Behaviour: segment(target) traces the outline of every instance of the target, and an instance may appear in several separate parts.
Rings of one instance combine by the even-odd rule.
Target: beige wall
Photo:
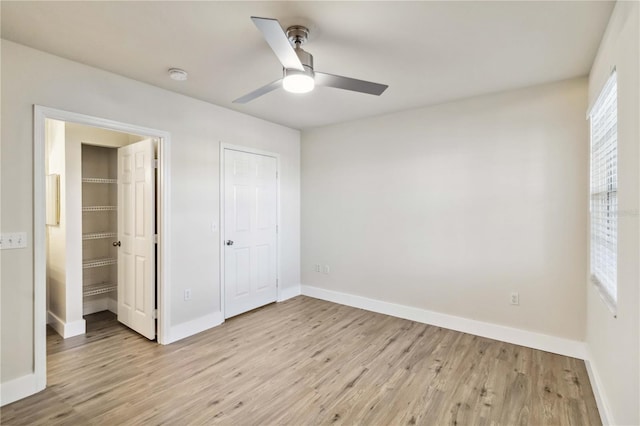
[[[587,102],[586,79],[577,79],[310,130],[302,132],[302,284],[571,339],[583,340],[585,315],[586,227],[588,208],[588,130],[585,114]],[[511,291],[520,292],[520,306],[509,305]],[[314,272],[314,264],[330,265],[330,274]]]
[[[2,99],[1,160],[1,229],[28,232],[29,248],[21,250],[3,250],[1,274],[1,346],[0,379],[3,383],[33,372],[33,212],[33,105],[37,104],[171,132],[170,159],[171,181],[170,204],[172,245],[170,249],[170,326],[191,325],[220,311],[219,232],[212,232],[212,222],[219,222],[219,142],[248,146],[280,154],[281,164],[281,271],[279,283],[284,289],[299,286],[299,132],[203,102],[3,40],[1,54]],[[184,288],[192,288],[192,301],[183,301]]]
[[[640,2],[617,2],[589,77],[589,104],[594,103],[613,67],[617,69],[618,95],[618,205],[619,210],[618,233],[618,296],[617,317],[607,308],[594,286],[587,280],[587,343],[591,356],[591,365],[598,378],[610,424],[640,425],[640,212],[640,40]]]

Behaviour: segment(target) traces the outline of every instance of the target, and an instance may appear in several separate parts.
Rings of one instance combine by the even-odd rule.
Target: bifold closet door
[[[225,317],[228,318],[277,300],[277,160],[273,157],[228,149],[224,149],[224,278],[225,300]]]
[[[156,270],[154,237],[155,231],[155,176],[154,163],[155,157],[154,140],[148,139],[118,149],[118,237],[120,244],[118,251],[118,320],[135,331],[150,339],[154,339],[156,335],[155,313],[156,285],[155,274]]]

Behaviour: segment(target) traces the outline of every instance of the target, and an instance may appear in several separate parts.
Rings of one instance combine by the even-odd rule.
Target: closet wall
[[[66,243],[67,239],[66,194],[66,181],[65,158],[66,151],[65,140],[65,123],[57,120],[48,120],[46,124],[46,175],[55,174],[59,176],[59,221],[57,225],[47,226],[47,262],[46,266],[47,286],[47,296],[48,322],[53,326],[66,324],[66,269]],[[64,330],[56,328],[59,334],[64,335]]]

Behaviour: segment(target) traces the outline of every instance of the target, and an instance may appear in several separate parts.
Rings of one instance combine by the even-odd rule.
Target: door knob
[[[119,241],[115,242],[114,242],[111,244],[115,247],[119,247],[121,246],[121,242]]]
[[[226,245],[230,246],[234,244],[234,241],[232,240],[226,240]]]

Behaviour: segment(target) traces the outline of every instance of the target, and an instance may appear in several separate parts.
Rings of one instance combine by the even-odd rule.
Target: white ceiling
[[[20,2],[1,1],[1,37],[32,47],[157,86],[291,127],[302,129],[423,106],[493,92],[587,75],[613,7],[611,2],[554,1],[520,2],[397,2],[364,1],[360,2],[159,2],[153,1],[131,2]],[[301,23],[312,30],[305,49],[314,55],[315,70],[388,84],[390,88],[380,97],[321,87],[308,94],[296,95],[277,90],[245,105],[232,104],[232,100],[280,77],[282,67],[249,18],[253,15],[278,19],[283,27]],[[189,71],[189,80],[183,83],[170,80],[166,72],[172,66]]]

